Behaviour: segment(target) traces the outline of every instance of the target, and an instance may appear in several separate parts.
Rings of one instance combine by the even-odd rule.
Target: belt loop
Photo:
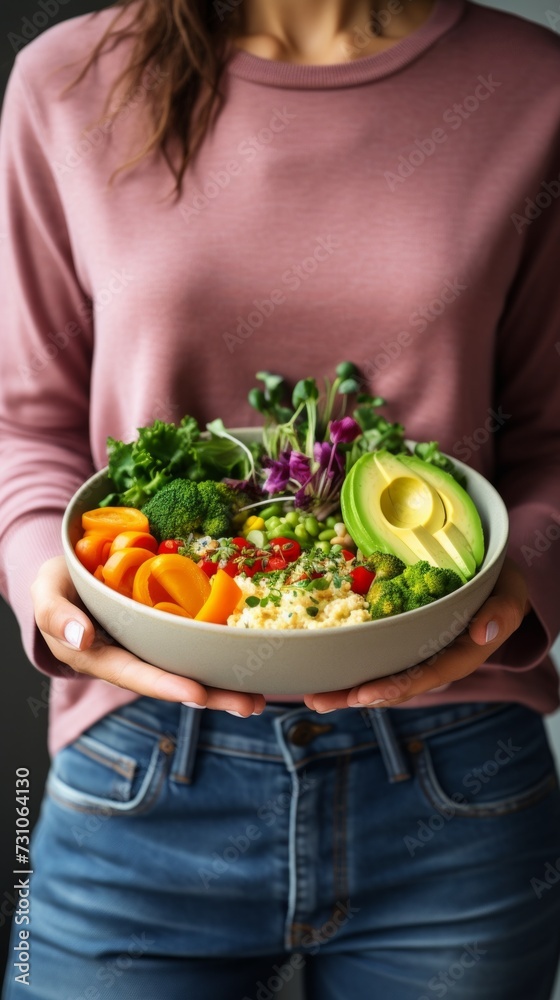
[[[177,744],[171,770],[170,779],[184,783],[192,783],[195,760],[202,714],[203,710],[194,708],[181,704],[179,724],[177,734]]]
[[[405,759],[403,751],[396,734],[387,710],[368,708],[367,712],[371,725],[379,744],[380,752],[386,768],[389,782],[393,783],[409,779],[411,775]]]

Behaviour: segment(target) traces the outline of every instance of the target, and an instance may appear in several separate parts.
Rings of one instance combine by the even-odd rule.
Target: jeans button
[[[293,725],[289,730],[287,734],[288,741],[297,746],[306,746],[317,736],[332,730],[333,726],[314,723],[308,720],[301,720]]]

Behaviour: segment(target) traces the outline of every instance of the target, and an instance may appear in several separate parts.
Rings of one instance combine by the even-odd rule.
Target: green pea
[[[309,535],[313,537],[317,537],[319,533],[319,525],[317,519],[313,516],[306,517],[304,522],[304,526]]]
[[[305,543],[310,541],[310,537],[303,524],[297,524],[294,529],[295,534],[297,539]]]
[[[299,524],[300,520],[299,514],[295,511],[290,511],[285,516],[285,520],[287,524],[289,524],[295,528]]]
[[[265,526],[267,531],[276,529],[280,523],[280,519],[276,516],[273,516],[265,520]]]
[[[325,540],[326,541],[315,541],[313,548],[320,551],[327,556],[331,551],[331,547],[329,542]]]
[[[283,537],[288,538],[294,540],[298,540],[293,530],[289,527],[282,526],[266,533],[269,542],[274,539],[279,537]]]
[[[278,503],[273,503],[265,508],[261,511],[260,515],[265,521],[265,522],[273,517],[278,518],[283,514],[283,506]]]
[[[325,522],[328,528],[334,528],[335,524],[338,523],[337,517],[336,517],[332,515],[327,517]]]
[[[318,536],[320,541],[329,541],[336,536],[336,531],[332,528],[328,528],[323,531]]]

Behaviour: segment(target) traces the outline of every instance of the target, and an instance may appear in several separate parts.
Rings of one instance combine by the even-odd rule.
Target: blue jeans
[[[3,1000],[274,1000],[303,967],[308,1000],[547,1000],[550,995],[560,948],[560,797],[554,765],[540,715],[518,705],[477,703],[413,710],[341,710],[321,716],[299,705],[270,705],[262,716],[245,719],[142,697],[103,718],[55,756],[31,844],[30,986],[17,983],[12,965],[8,965]]]

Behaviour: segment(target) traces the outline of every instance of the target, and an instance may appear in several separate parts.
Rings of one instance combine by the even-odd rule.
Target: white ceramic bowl
[[[240,629],[189,620],[164,614],[117,593],[88,573],[72,550],[81,533],[81,513],[96,507],[109,490],[106,468],[92,477],[75,494],[67,507],[62,528],[63,547],[71,577],[84,606],[112,638],[146,662],[214,687],[267,694],[303,694],[346,688],[383,676],[391,675],[431,657],[456,638],[492,591],[504,560],[508,533],[508,515],[503,501],[492,485],[475,471],[453,458],[454,463],[466,474],[469,492],[480,513],[486,538],[486,555],[479,573],[459,590],[427,606],[387,619],[331,629],[313,630]],[[248,441],[258,433],[254,429],[234,432]]]

